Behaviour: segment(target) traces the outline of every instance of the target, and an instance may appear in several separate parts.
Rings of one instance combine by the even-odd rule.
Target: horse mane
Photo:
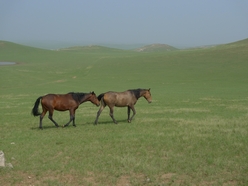
[[[81,100],[85,97],[85,93],[80,93],[70,92],[67,94],[71,94],[73,99],[77,102],[81,102]]]
[[[133,89],[127,90],[133,93],[135,95],[136,99],[140,98],[140,92],[146,89],[142,89],[138,88],[140,89]]]

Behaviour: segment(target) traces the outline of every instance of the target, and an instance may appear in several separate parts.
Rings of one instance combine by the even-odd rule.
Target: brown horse
[[[87,101],[91,101],[91,102],[99,107],[100,103],[96,96],[97,95],[93,92],[87,93],[77,93],[71,92],[67,94],[48,94],[44,96],[39,97],[36,101],[32,110],[32,114],[35,116],[40,116],[40,124],[39,128],[42,129],[42,120],[48,110],[49,114],[48,118],[54,123],[56,127],[60,127],[59,126],[52,118],[54,110],[63,111],[69,110],[70,114],[70,119],[68,123],[63,126],[64,127],[68,126],[72,120],[73,122],[73,126],[77,126],[75,124],[75,112],[79,105]],[[41,99],[41,103],[43,111],[41,114],[38,109],[40,101]]]
[[[101,106],[98,112],[97,111],[97,116],[95,122],[96,125],[98,123],[98,119],[102,111],[105,107],[106,105],[109,107],[110,111],[110,116],[115,124],[117,124],[117,122],[114,118],[113,111],[114,106],[119,107],[127,107],[128,109],[128,122],[132,122],[131,121],[136,113],[134,106],[139,98],[142,97],[144,97],[150,104],[152,100],[150,89],[132,89],[134,90],[129,90],[122,92],[112,92],[112,91],[100,94],[98,97],[98,100],[101,101]],[[130,108],[133,112],[133,114],[131,118],[130,117]]]

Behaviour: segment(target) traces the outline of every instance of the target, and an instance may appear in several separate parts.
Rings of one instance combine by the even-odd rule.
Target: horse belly
[[[118,107],[124,107],[128,106],[128,104],[118,103],[116,103],[115,106]]]
[[[125,107],[130,105],[130,101],[128,99],[122,98],[124,99],[120,99],[116,101],[115,106],[120,107]]]
[[[69,109],[65,107],[60,107],[56,106],[54,109],[58,111],[67,111]]]
[[[72,108],[73,106],[73,104],[67,101],[57,101],[55,105],[54,109],[60,111],[66,111]]]

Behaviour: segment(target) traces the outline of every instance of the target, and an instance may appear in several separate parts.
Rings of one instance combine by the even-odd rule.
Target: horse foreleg
[[[73,122],[73,126],[76,127],[75,121],[75,117],[74,115]]]
[[[70,116],[70,118],[69,122],[64,125],[63,126],[63,127],[67,127],[71,122],[72,120],[73,122],[73,126],[76,126],[74,122],[75,117],[74,116]]]
[[[130,122],[130,107],[128,105],[127,109],[128,117],[128,122]]]
[[[72,115],[69,117],[72,117],[73,125],[75,127],[76,127],[75,120],[75,111],[77,110],[72,110],[70,115]]]
[[[71,122],[72,120],[73,122],[73,126],[77,126],[75,124],[75,111],[70,111],[70,119],[68,123],[63,126],[63,127],[67,127]]]
[[[117,121],[115,120],[113,112],[114,112],[113,107],[109,107],[110,109],[110,113],[109,114],[115,124],[117,124]]]
[[[105,107],[106,106],[102,105],[101,106],[98,112],[97,113],[96,119],[94,123],[96,125],[98,123],[98,119],[102,111]]]
[[[131,119],[128,120],[128,121],[130,124],[132,120],[136,113],[136,111],[134,107],[135,106],[131,106],[128,108],[131,108],[133,112],[133,114],[131,118]]]

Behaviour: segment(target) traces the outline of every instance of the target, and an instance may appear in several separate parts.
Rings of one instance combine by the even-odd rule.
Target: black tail
[[[101,93],[103,94],[98,95],[98,97],[97,97],[99,101],[101,100],[105,93]]]
[[[42,97],[43,96],[39,97],[36,101],[32,110],[31,113],[32,114],[35,116],[38,116],[42,114],[40,113],[38,108],[40,101],[40,100]]]

